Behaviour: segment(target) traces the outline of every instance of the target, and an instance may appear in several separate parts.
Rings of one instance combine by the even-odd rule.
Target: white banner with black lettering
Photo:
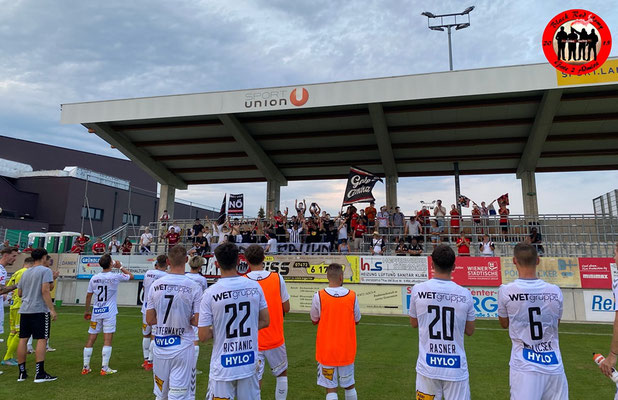
[[[359,264],[360,270],[360,283],[395,284],[400,284],[409,285],[423,282],[428,279],[428,264],[427,257],[399,256],[382,256],[378,257],[366,256],[361,256]]]

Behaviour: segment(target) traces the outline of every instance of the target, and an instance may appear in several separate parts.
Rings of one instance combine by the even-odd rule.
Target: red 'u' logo
[[[297,99],[296,93],[296,89],[292,90],[291,94],[290,95],[290,100],[293,105],[297,106],[301,106],[305,104],[308,101],[309,97],[308,91],[304,88],[302,88],[302,95],[301,100]]]

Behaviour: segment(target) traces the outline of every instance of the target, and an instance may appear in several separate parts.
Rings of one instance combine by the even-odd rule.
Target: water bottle
[[[593,354],[593,359],[597,365],[601,366],[600,365],[605,359],[605,357],[601,354]],[[610,378],[613,381],[618,384],[618,371],[616,371],[613,367],[612,369],[612,374]]]

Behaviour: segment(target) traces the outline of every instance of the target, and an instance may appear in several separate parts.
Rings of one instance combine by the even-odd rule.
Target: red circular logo
[[[558,70],[570,75],[581,75],[590,73],[602,66],[609,56],[611,49],[611,34],[608,26],[599,16],[586,10],[574,9],[557,14],[549,23],[543,32],[542,45],[544,53],[548,61]]]

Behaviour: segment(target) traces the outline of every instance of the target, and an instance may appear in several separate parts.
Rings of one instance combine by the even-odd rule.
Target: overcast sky
[[[462,11],[469,5],[477,6],[471,15],[472,27],[453,33],[454,69],[466,69],[545,62],[541,47],[541,35],[546,24],[555,15],[570,8],[584,8],[599,14],[614,32],[618,35],[618,8],[615,1],[493,0],[462,1],[346,0],[285,0],[183,1],[163,2],[142,0],[97,2],[65,0],[0,0],[0,135],[9,136],[118,157],[124,156],[80,126],[59,124],[61,103],[313,83],[443,71],[448,69],[447,34],[428,30],[422,11],[441,13]],[[576,213],[593,212],[591,199],[618,187],[618,172],[536,174],[539,208],[542,213]],[[453,177],[432,178],[400,178],[399,203],[406,214],[419,208],[421,200],[430,201],[440,197],[447,205],[454,201]],[[462,176],[462,192],[477,201],[493,199],[506,192],[511,193],[511,213],[523,213],[520,184],[514,175]],[[223,193],[245,193],[247,212],[253,216],[265,201],[266,183],[198,186],[177,193],[177,197],[219,207]],[[292,182],[281,190],[282,207],[292,206],[296,197],[318,202],[334,213],[341,203],[345,181],[325,181],[320,183]],[[379,205],[384,202],[384,186],[378,182],[374,191]],[[611,56],[618,54],[614,45]]]

